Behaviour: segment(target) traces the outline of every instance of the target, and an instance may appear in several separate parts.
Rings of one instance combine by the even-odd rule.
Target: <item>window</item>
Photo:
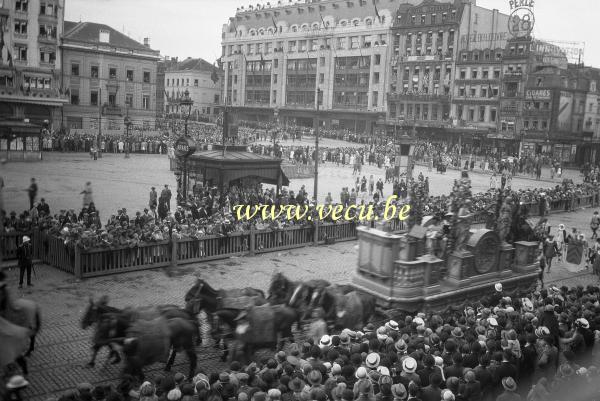
[[[374,72],[373,77],[373,84],[378,84],[380,79],[380,76],[378,72]]]
[[[90,74],[91,78],[98,78],[99,76],[99,67],[97,66],[91,66]],[[168,83],[168,80],[167,81]]]
[[[291,52],[295,52],[296,50],[296,41],[289,41],[288,44],[288,51]]]
[[[381,59],[381,55],[377,54],[375,56],[374,65],[380,65]]]
[[[116,106],[116,94],[110,94],[109,92],[108,98],[108,102],[109,106],[113,106],[112,107]]]
[[[143,95],[142,98],[142,108],[145,110],[149,110],[150,106],[150,96],[148,95]]]
[[[497,88],[493,88],[492,91],[493,96],[496,97],[497,97],[499,93],[499,89]]]
[[[56,60],[56,54],[54,51],[50,50],[46,50],[42,49],[41,51],[40,49],[40,62],[45,63],[54,64]]]
[[[502,54],[501,52],[497,52],[496,55],[496,60],[501,60],[502,58]]]
[[[442,14],[442,22],[445,22],[447,19],[447,13],[445,12],[443,13]]]
[[[116,79],[117,77],[117,70],[118,69],[110,67],[112,68],[109,68],[109,79]]]
[[[467,61],[468,57],[466,53],[463,53],[462,56],[462,61]]]
[[[273,68],[278,68],[278,59],[274,59],[273,62]]]
[[[475,52],[474,54],[473,52],[473,60],[475,61],[479,61],[479,53]]]
[[[548,125],[548,124],[547,120],[542,120],[541,123],[541,128],[543,129],[547,129]]]
[[[484,106],[480,106],[479,111],[479,121],[484,122],[485,120],[485,108]]]
[[[277,84],[278,78],[277,74],[274,74],[273,77],[273,84]]]
[[[426,16],[425,15],[421,15],[421,24],[425,24],[426,20]]]
[[[459,95],[460,97],[464,97],[465,95],[465,89],[464,87],[460,87],[459,90]]]
[[[321,67],[325,66],[325,57],[320,57],[319,61],[320,63],[320,65]]]
[[[27,12],[28,10],[28,0],[17,0],[15,4],[15,9],[16,11]]]
[[[58,7],[52,4],[41,3],[40,8],[40,15],[56,16],[57,14]]]
[[[99,102],[98,95],[98,91],[97,91],[94,90],[90,92],[90,105],[97,106],[98,106]]]
[[[497,110],[495,109],[491,109],[490,112],[490,121],[492,122],[496,122],[497,116]]]
[[[79,64],[72,64],[71,67],[71,75],[74,76],[79,76],[80,74],[79,68]]]
[[[133,94],[126,94],[125,97],[125,106],[128,107],[132,108],[133,106]]]
[[[150,83],[151,80],[150,73],[149,71],[144,71],[143,74],[143,82],[146,83]]]
[[[495,69],[493,73],[494,80],[495,79],[499,79],[500,77],[500,71],[499,69]]]
[[[487,70],[483,70],[482,73],[482,79],[488,79],[489,77],[489,71]]]
[[[468,120],[471,121],[475,121],[475,111],[472,107],[470,110],[469,108],[468,115]]]
[[[436,14],[434,13],[435,14],[431,14],[431,24],[434,24],[432,25],[436,24]]]
[[[460,79],[466,79],[466,69],[461,69],[460,72]]]
[[[300,40],[299,43],[299,51],[304,52],[306,52],[307,46],[307,41],[305,40]]]
[[[529,120],[525,120],[524,123],[524,128],[527,129],[529,128],[530,124]]]
[[[40,25],[39,28],[39,36],[43,38],[50,38],[55,39],[57,36],[57,29],[55,26],[49,25]]]
[[[471,73],[471,78],[473,79],[477,79],[478,75],[478,71],[476,70],[472,70]]]
[[[416,22],[416,17],[417,16],[413,15],[411,17],[411,23],[414,25]]]
[[[133,82],[134,78],[134,71],[129,69],[127,70],[126,71],[126,80],[129,82]]]
[[[14,30],[15,34],[20,35],[26,35],[27,33],[27,21],[23,21],[17,20],[15,22],[15,28]]]
[[[350,38],[351,43],[350,47],[351,49],[355,49],[359,48],[359,38],[358,36],[354,36]]]
[[[70,91],[70,100],[71,104],[75,105],[79,105],[79,89],[75,88],[71,88]]]
[[[470,97],[476,97],[476,88],[470,88]]]
[[[196,79],[194,81],[194,86],[197,87],[199,86],[199,81],[200,80]]]
[[[534,130],[537,130],[538,128],[538,122],[539,121],[536,120],[532,121],[532,126]]]
[[[323,84],[324,82],[324,73],[320,73],[319,76],[319,84]]]

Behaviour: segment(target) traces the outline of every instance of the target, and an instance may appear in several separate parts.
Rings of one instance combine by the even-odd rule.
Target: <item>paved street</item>
[[[182,266],[173,271],[166,269],[130,273],[86,280],[79,282],[69,275],[47,266],[37,266],[33,288],[18,291],[18,295],[38,301],[43,309],[42,330],[38,338],[38,348],[29,360],[31,372],[28,378],[32,384],[27,391],[28,399],[44,401],[44,395],[55,395],[73,387],[80,382],[116,382],[121,367],[104,364],[107,356],[107,351],[100,352],[95,369],[84,367],[89,360],[91,331],[83,331],[80,327],[80,319],[90,296],[97,298],[105,293],[109,295],[111,304],[118,307],[166,304],[183,304],[184,293],[194,282],[196,276],[202,277],[216,288],[230,288],[250,286],[266,290],[271,276],[275,271],[281,271],[291,279],[302,280],[321,277],[334,283],[348,283],[356,265],[358,245],[356,241],[327,246],[306,248],[251,257],[231,258],[226,260]],[[585,285],[598,281],[592,275],[565,264],[557,264],[546,281],[569,285]],[[576,212],[550,216],[550,223],[554,228],[562,221],[569,228],[575,226],[589,234],[588,224],[591,210],[582,210]],[[223,366],[218,360],[219,356],[213,348],[207,345],[198,348],[199,366],[209,370]],[[9,288],[16,288],[18,270],[14,269],[9,272]],[[188,369],[184,358],[179,356],[174,369]],[[161,370],[163,365],[156,364],[149,369],[150,376]]]
[[[175,193],[175,177],[169,170],[169,161],[166,155],[148,155],[132,154],[130,159],[125,159],[123,154],[105,154],[103,158],[96,161],[91,160],[87,154],[63,153],[44,153],[44,160],[40,162],[10,162],[1,167],[0,173],[5,179],[4,199],[7,211],[21,211],[28,207],[27,189],[31,176],[37,179],[39,188],[38,199],[44,196],[53,213],[63,209],[80,209],[82,204],[81,192],[86,182],[91,180],[94,193],[93,198],[104,222],[119,208],[126,207],[131,218],[139,210],[147,206],[150,187],[154,185],[159,193],[164,184],[169,184]],[[320,166],[319,183],[319,201],[323,201],[329,191],[336,201],[343,187],[353,187],[356,177],[352,175],[353,167],[348,165],[337,167],[333,164],[327,163]],[[430,190],[432,195],[449,194],[454,180],[460,178],[460,171],[449,169],[444,175],[434,172],[428,172],[426,167],[416,166],[415,175],[421,172],[430,179]],[[525,178],[514,178],[513,188],[548,187],[558,184],[561,180],[547,181],[537,181]],[[471,174],[474,193],[489,189],[489,175],[476,172]],[[363,166],[362,174],[368,179],[373,174],[375,182],[379,178],[385,179],[385,171],[374,166]],[[292,180],[289,189],[297,192],[303,184],[310,194],[313,190],[313,178]],[[567,169],[565,176],[581,182],[578,172]],[[341,141],[323,140],[323,146],[340,146]],[[392,184],[386,184],[383,191],[386,196],[392,193]],[[545,171],[542,177],[549,177],[549,173]]]

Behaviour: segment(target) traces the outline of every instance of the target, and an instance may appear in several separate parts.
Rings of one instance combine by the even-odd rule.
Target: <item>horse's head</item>
[[[306,304],[306,299],[308,296],[309,288],[305,284],[299,283],[295,288],[288,302],[288,306],[293,308],[299,308],[304,301]]]
[[[98,308],[98,306],[90,296],[89,301],[81,321],[81,328],[85,330],[100,319],[100,314]]]
[[[200,278],[197,278],[196,283],[186,292],[184,300],[187,302],[193,299],[200,298],[202,294],[202,292],[206,284],[204,280]]]
[[[281,272],[276,272],[273,276],[269,287],[267,300],[272,301],[276,301],[280,300],[285,297],[288,287],[289,282]]]

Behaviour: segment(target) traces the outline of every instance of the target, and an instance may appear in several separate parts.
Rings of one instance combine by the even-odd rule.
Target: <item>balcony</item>
[[[387,96],[388,101],[397,102],[403,100],[425,101],[446,102],[450,101],[450,95],[433,94],[429,94],[419,93],[407,91],[408,92],[394,93],[388,93]]]
[[[522,79],[523,75],[523,73],[519,71],[508,71],[503,74],[503,76],[504,80],[509,81],[519,81]]]
[[[109,116],[122,116],[123,112],[121,107],[116,105],[104,104],[102,107],[102,115]]]
[[[119,87],[119,85],[118,81],[116,77],[110,77],[107,82],[106,86],[109,93],[114,93],[118,91]]]
[[[500,111],[503,116],[517,116],[520,114],[519,107],[517,106],[505,106],[501,107]]]
[[[48,44],[57,44],[57,38],[50,35],[38,35],[38,42]]]

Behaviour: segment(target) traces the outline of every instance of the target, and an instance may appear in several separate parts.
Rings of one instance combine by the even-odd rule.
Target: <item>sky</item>
[[[179,59],[200,57],[212,63],[220,56],[222,24],[227,23],[229,17],[234,16],[237,7],[260,3],[264,4],[267,0],[155,0],[66,0],[65,19],[72,21],[87,21],[106,24],[141,42],[145,37],[149,37],[152,49],[160,50],[162,56],[179,57]],[[534,11],[536,22],[534,28],[534,36],[539,39],[569,42],[585,42],[584,64],[600,67],[600,37],[597,33],[598,15],[600,15],[600,2],[596,0],[580,0],[576,2],[567,2],[563,0],[534,0]],[[509,0],[478,0],[477,5],[489,8],[495,8],[504,13],[510,14]]]

